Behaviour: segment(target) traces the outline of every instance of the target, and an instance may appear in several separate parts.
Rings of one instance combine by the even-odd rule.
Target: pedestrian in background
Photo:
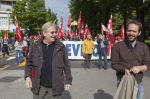
[[[24,36],[23,41],[23,56],[25,61],[26,59],[26,58],[28,54],[29,47],[28,43],[27,38],[28,37]]]
[[[21,64],[21,57],[23,44],[21,40],[20,42],[16,40],[15,45],[14,43],[15,50],[16,62],[16,64]]]
[[[22,44],[23,43],[22,49],[23,55],[23,61],[20,65],[19,63],[19,66],[25,66],[26,64],[26,60],[28,53],[29,47],[28,43],[27,38],[28,37],[24,36],[23,40]]]
[[[8,41],[8,49],[10,53],[12,49],[12,42],[10,38]]]
[[[8,46],[9,48],[7,39],[4,39],[2,47],[3,56],[4,58],[6,53],[9,57],[9,55]]]
[[[141,35],[142,31],[142,24],[140,22],[136,21],[130,21],[127,27],[127,33],[126,31],[127,37],[128,38],[124,41],[118,42],[112,49],[112,53],[111,57],[112,63],[111,65],[114,70],[116,70],[117,80],[117,86],[119,85],[122,78],[124,74],[129,75],[133,75],[135,78],[138,84],[138,91],[136,97],[136,99],[143,99],[144,91],[142,80],[143,78],[143,72],[144,72],[150,69],[150,56],[149,49],[147,45],[137,40],[137,37]]]
[[[3,39],[4,38],[0,37],[0,53],[2,51]]]
[[[29,38],[29,53],[31,50],[31,48],[34,42],[34,38],[35,37],[31,36]]]
[[[27,64],[25,67],[25,72],[26,88],[31,89],[33,93],[33,99],[61,99],[62,92],[65,90],[69,90],[71,86],[72,80],[71,72],[70,68],[70,64],[68,58],[67,51],[65,46],[63,43],[56,39],[57,35],[57,29],[56,24],[52,23],[45,23],[42,27],[42,29],[43,37],[41,38],[36,42],[32,45],[31,52],[30,51],[29,56],[27,59]]]
[[[92,54],[95,47],[94,44],[94,42],[93,42],[91,34],[88,34],[86,39],[83,41],[82,50],[83,54],[86,54],[85,61],[85,68],[90,68],[90,63]]]
[[[103,67],[102,62],[102,55],[104,59],[104,69],[107,70],[108,64],[107,60],[107,56],[108,48],[107,50],[108,44],[107,38],[105,38],[105,35],[99,34],[98,35],[97,41],[98,45],[98,49],[99,59],[99,63],[98,68],[101,69],[99,68]]]

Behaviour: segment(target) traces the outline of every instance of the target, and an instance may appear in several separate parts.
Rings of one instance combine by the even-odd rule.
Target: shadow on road
[[[97,68],[99,64],[98,61],[93,61],[92,64],[96,66]]]
[[[12,82],[20,78],[21,77],[11,76],[6,76],[2,78],[1,77],[0,82]]]
[[[103,92],[105,91],[100,89],[97,91],[98,92],[94,94],[94,99],[113,99],[113,98],[110,94]]]
[[[62,95],[62,98],[60,99],[72,99],[71,95],[69,91],[64,91]]]

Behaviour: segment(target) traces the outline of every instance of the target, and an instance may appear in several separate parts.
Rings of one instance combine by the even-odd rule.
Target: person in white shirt
[[[23,57],[26,58],[28,54],[28,48],[29,50],[27,39],[26,35],[23,40]]]
[[[16,41],[14,47],[15,45],[15,52],[16,60],[16,64],[20,64],[21,62],[21,56],[23,44],[24,43]],[[19,54],[19,58],[18,56]]]

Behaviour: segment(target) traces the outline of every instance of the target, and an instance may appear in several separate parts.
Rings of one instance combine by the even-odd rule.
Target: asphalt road
[[[83,66],[83,62],[85,61],[81,61],[77,60],[79,61],[70,61],[72,74],[73,78],[72,89],[71,87],[70,92],[64,92],[63,96],[64,98],[62,99],[113,99],[113,97],[116,91],[116,80],[115,71],[110,68],[110,64],[111,62],[109,60],[109,66],[108,70],[101,69],[97,69],[98,61],[92,61],[91,68],[89,69],[84,69]],[[11,57],[12,58],[0,58],[0,99],[32,99],[32,95],[31,91],[26,89],[25,87],[24,74],[24,67],[20,67],[15,64],[15,58]],[[146,75],[143,80],[144,86],[144,91],[145,91],[144,95],[144,99],[149,99],[149,97],[150,91],[149,93],[150,85],[149,86],[150,78],[150,72],[147,72]]]

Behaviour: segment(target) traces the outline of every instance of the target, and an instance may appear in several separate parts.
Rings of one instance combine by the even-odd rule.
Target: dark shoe
[[[90,69],[90,66],[87,66],[88,69]]]
[[[99,65],[98,68],[99,69],[101,69],[103,67]]]
[[[107,68],[104,68],[104,70],[107,70]]]

